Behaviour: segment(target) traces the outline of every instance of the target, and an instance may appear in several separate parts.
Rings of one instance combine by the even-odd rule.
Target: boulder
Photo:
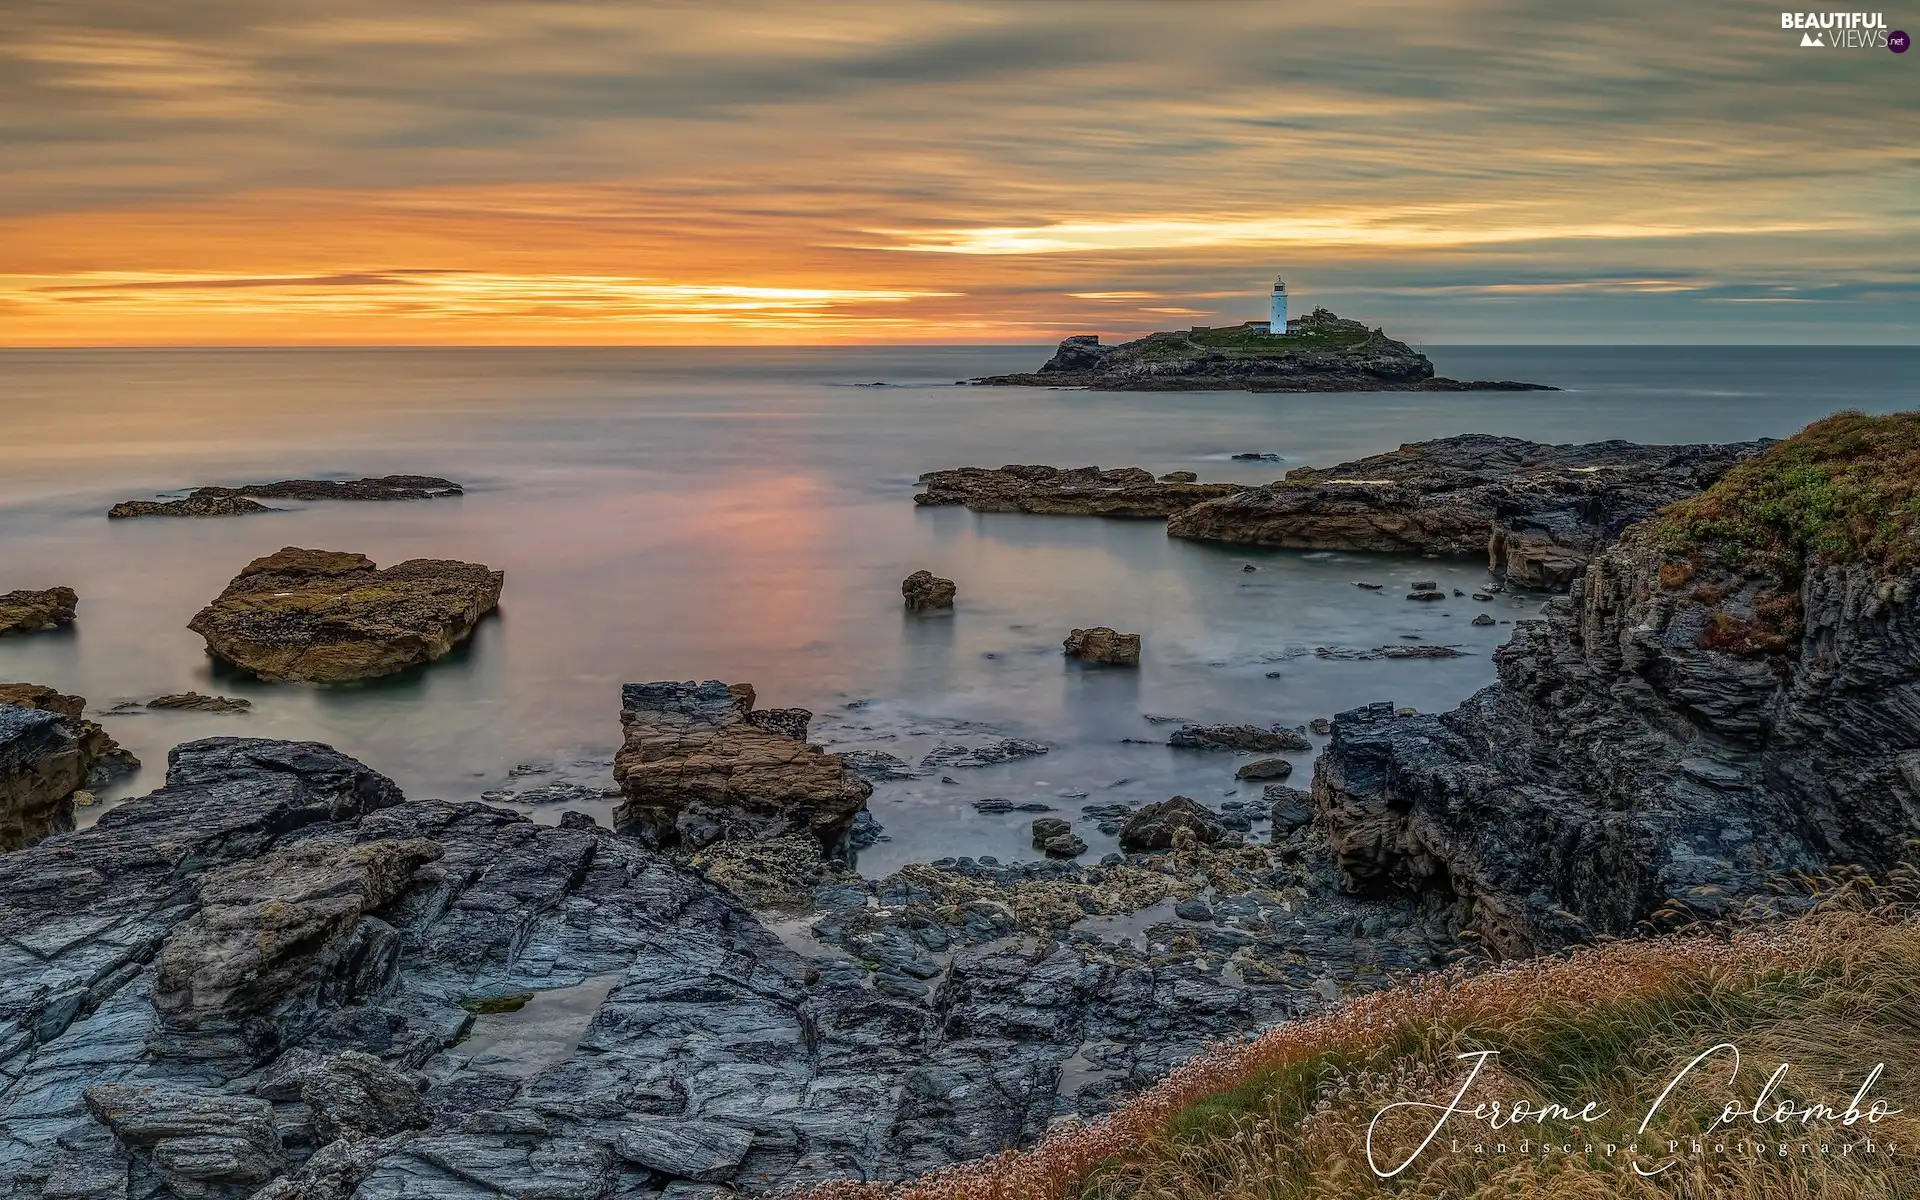
[[[907,577],[902,583],[901,588],[906,609],[920,611],[952,608],[957,590],[954,581],[936,576],[926,570],[919,570]]]
[[[1236,772],[1236,778],[1250,780],[1285,779],[1292,773],[1293,765],[1285,758],[1267,758],[1244,764]]]
[[[149,1162],[174,1195],[184,1197],[217,1196],[225,1189],[248,1189],[266,1182],[285,1167],[285,1156],[269,1102],[255,1097],[223,1094],[191,1087],[109,1083],[86,1088],[84,1096],[87,1111],[108,1128],[123,1147]]]
[[[1085,853],[1088,847],[1082,838],[1071,832],[1065,832],[1048,838],[1040,845],[1044,852],[1051,858],[1073,858]]]
[[[1168,744],[1177,748],[1242,751],[1256,753],[1291,753],[1308,751],[1313,747],[1305,736],[1294,730],[1279,726],[1225,725],[1207,726],[1185,725],[1170,736]]]
[[[1475,626],[1485,627],[1496,625],[1496,619],[1489,614],[1482,613],[1475,616],[1470,623]]]
[[[72,588],[56,587],[43,590],[16,590],[0,595],[0,636],[37,632],[71,625],[76,620],[77,595]]]
[[[1286,785],[1272,784],[1264,788],[1263,797],[1270,805],[1270,814],[1275,840],[1285,833],[1310,824],[1313,818],[1312,794]]]
[[[481,617],[496,608],[504,574],[481,565],[448,560],[414,559],[380,570],[365,555],[288,547],[252,562],[187,626],[205,639],[209,653],[265,679],[337,683],[381,677],[440,658],[469,636]]]
[[[755,722],[752,686],[707,682],[629,684],[622,688],[624,743],[614,762],[614,779],[625,799],[614,815],[615,829],[647,838],[656,845],[698,848],[721,838],[762,838],[792,833],[810,833],[829,854],[841,851],[855,815],[863,809],[873,787],[842,760],[780,729],[781,722]]]
[[[85,796],[83,789],[100,787],[140,767],[138,759],[118,745],[98,724],[84,718],[85,700],[39,684],[0,684],[0,850],[14,850],[54,833],[73,828],[72,810],[77,796]]]
[[[1092,663],[1123,666],[1139,666],[1142,635],[1136,634],[1121,634],[1108,627],[1095,627],[1087,629],[1073,629],[1063,643],[1066,656]]]
[[[1042,817],[1034,820],[1030,827],[1032,842],[1036,847],[1043,846],[1050,839],[1071,832],[1071,824],[1062,818]]]
[[[660,1119],[635,1120],[620,1131],[615,1147],[620,1158],[671,1177],[703,1183],[719,1182],[731,1178],[745,1158],[754,1138],[750,1131],[713,1122]]]
[[[1176,796],[1164,801],[1147,805],[1132,814],[1121,828],[1119,838],[1122,848],[1132,853],[1173,849],[1178,834],[1184,831],[1200,844],[1211,845],[1221,841],[1226,832],[1215,813],[1189,797]]]

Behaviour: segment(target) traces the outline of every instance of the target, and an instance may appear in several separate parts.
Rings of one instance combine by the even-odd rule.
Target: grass
[[[960,1166],[909,1185],[832,1184],[815,1189],[816,1200],[1317,1200],[1358,1197],[1540,1200],[1589,1197],[1816,1198],[1920,1197],[1920,1094],[1920,926],[1910,905],[1882,905],[1861,889],[1796,920],[1726,932],[1607,944],[1474,976],[1447,974],[1345,1002],[1320,1017],[1279,1026],[1251,1042],[1220,1045],[1103,1120],[1057,1126],[1037,1148]],[[1458,1113],[1404,1171],[1383,1179],[1366,1157],[1369,1128],[1387,1105],[1409,1100],[1446,1104],[1472,1071],[1462,1053],[1491,1051],[1464,1103],[1556,1103],[1573,1112],[1497,1130]],[[1752,1108],[1770,1073],[1791,1064],[1761,1112],[1784,1100],[1844,1108],[1877,1062],[1887,1066],[1867,1097],[1912,1110],[1848,1127],[1834,1121],[1759,1125],[1745,1115],[1710,1129],[1729,1104]],[[1406,1108],[1388,1111],[1374,1130],[1378,1166],[1387,1170],[1407,1158],[1438,1114]],[[1726,1041],[1740,1049],[1738,1075],[1725,1052],[1685,1078],[1656,1109],[1661,1090],[1701,1052]],[[1635,1172],[1671,1160],[1673,1165],[1649,1179]],[[1635,1131],[1652,1107],[1645,1135]]]
[[[1767,570],[1795,582],[1809,559],[1841,562],[1872,561],[1889,570],[1905,567],[1920,557],[1920,412],[1872,416],[1850,410],[1819,421],[1734,469],[1703,494],[1665,509],[1653,530],[1662,548],[1673,554],[1710,554],[1722,566],[1744,571]]]

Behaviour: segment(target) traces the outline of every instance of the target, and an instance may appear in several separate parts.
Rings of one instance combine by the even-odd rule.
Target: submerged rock
[[[497,606],[504,576],[482,565],[448,560],[414,559],[380,570],[365,555],[288,547],[252,562],[187,626],[206,640],[209,653],[265,679],[332,682],[372,679],[440,658],[469,636],[480,618]]]
[[[1067,656],[1091,663],[1126,666],[1138,666],[1141,652],[1141,634],[1121,634],[1108,627],[1071,630],[1064,643],[1064,651]]]
[[[291,480],[229,488],[214,486],[195,488],[185,498],[168,501],[128,501],[117,504],[106,515],[116,519],[152,516],[198,517],[242,515],[273,510],[256,499],[382,501],[429,499],[462,495],[461,485],[438,477],[397,475],[344,481],[322,480]]]
[[[905,607],[914,611],[922,611],[952,608],[957,590],[954,581],[936,576],[926,570],[919,570],[908,576],[901,584]]]
[[[1186,725],[1172,734],[1167,744],[1180,748],[1210,750],[1228,750],[1258,753],[1284,753],[1308,751],[1313,747],[1305,736],[1294,730],[1279,726],[1264,727],[1249,725],[1220,725],[1212,726]]]
[[[804,832],[813,835],[827,852],[837,852],[873,787],[843,760],[804,742],[804,724],[797,730],[779,721],[756,721],[752,686],[707,682],[628,684],[621,690],[624,743],[614,762],[614,778],[625,799],[614,815],[615,829],[647,838],[656,845],[699,848],[722,838],[750,839]]]
[[[1617,538],[1627,526],[1704,489],[1733,466],[1762,452],[1767,441],[1714,445],[1656,446],[1614,441],[1580,445],[1550,445],[1478,433],[1403,445],[1395,451],[1328,468],[1296,468],[1284,481],[1184,509],[1168,522],[1169,535],[1240,545],[1488,557],[1490,568],[1520,586],[1564,589],[1598,551]]]
[[[1142,467],[1102,470],[1097,467],[1062,469],[1049,466],[1013,464],[996,469],[964,468],[931,472],[920,476],[925,489],[913,498],[921,506],[962,505],[980,512],[1022,512],[1053,515],[1089,515],[1130,518],[1163,518],[1186,507],[1244,490],[1243,485],[1158,479]]]
[[[70,625],[75,621],[78,598],[74,590],[65,586],[42,590],[16,590],[0,595],[0,636],[38,632]]]

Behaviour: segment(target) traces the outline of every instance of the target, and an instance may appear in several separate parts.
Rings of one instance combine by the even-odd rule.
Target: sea
[[[868,876],[944,856],[1033,858],[1028,825],[1038,811],[1072,820],[1095,856],[1115,848],[1082,808],[1189,795],[1210,805],[1261,804],[1263,783],[1235,780],[1242,757],[1167,746],[1179,722],[1301,725],[1371,701],[1442,711],[1493,681],[1492,652],[1545,598],[1522,593],[1409,604],[1408,585],[1423,578],[1469,593],[1489,580],[1476,560],[1259,550],[1168,539],[1161,522],[975,513],[912,503],[921,472],[965,465],[1138,466],[1251,484],[1452,433],[1482,432],[1549,441],[1705,442],[1784,436],[1833,411],[1920,408],[1920,363],[1913,347],[1426,347],[1442,375],[1549,382],[1562,391],[1410,394],[1124,393],[958,386],[959,379],[1034,368],[1045,346],[758,349],[204,349],[0,351],[0,590],[71,585],[82,599],[71,630],[0,639],[0,680],[32,681],[84,696],[97,720],[146,763],[79,819],[160,786],[171,746],[216,734],[312,740],[334,745],[394,778],[409,796],[503,804],[550,823],[569,807],[608,820],[615,798],[520,801],[552,782],[609,788],[623,682],[714,679],[754,685],[762,705],[812,709],[814,741],[917,761],[936,747],[1022,738],[1046,745],[1044,755],[878,783],[870,807],[883,832],[856,864]],[[506,572],[501,606],[454,655],[387,681],[330,687],[258,682],[216,664],[186,624],[249,560],[287,545],[362,552],[384,565],[415,557],[470,559]],[[238,518],[106,520],[116,500],[172,496],[198,485],[391,474],[441,475],[465,485],[464,497],[407,503],[274,503],[287,511]],[[1061,655],[1068,630],[1097,624],[1144,635],[1140,669],[1087,667]],[[899,581],[924,567],[959,584],[950,615],[903,612]],[[250,711],[228,714],[144,710],[145,699],[192,689],[250,699]],[[1451,659],[1367,661],[1349,653],[1396,645],[1453,646]],[[1307,786],[1313,752],[1290,755],[1293,785]]]

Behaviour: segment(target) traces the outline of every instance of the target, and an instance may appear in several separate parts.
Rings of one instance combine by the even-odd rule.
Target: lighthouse
[[[1287,332],[1287,318],[1288,300],[1286,286],[1283,279],[1277,278],[1271,292],[1269,334],[1275,336],[1284,336]]]

